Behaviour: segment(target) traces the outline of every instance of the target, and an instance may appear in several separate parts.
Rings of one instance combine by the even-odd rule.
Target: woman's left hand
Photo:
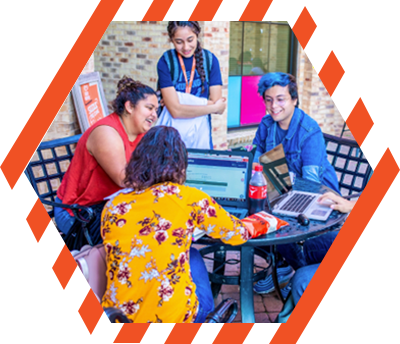
[[[215,105],[217,105],[217,111],[214,112],[214,114],[223,114],[225,110],[227,105],[226,104],[226,98],[223,97],[219,99],[215,102]]]

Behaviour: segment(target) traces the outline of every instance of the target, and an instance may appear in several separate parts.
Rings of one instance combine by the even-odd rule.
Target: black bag
[[[65,243],[69,250],[71,251],[75,250],[79,250],[85,245],[89,244],[92,246],[94,245],[91,242],[90,236],[87,229],[86,225],[84,225],[79,221],[75,220],[67,235],[64,238]]]
[[[101,215],[105,202],[90,207],[93,211],[93,216],[89,223],[84,222],[76,219],[75,220],[67,235],[65,235],[64,240],[66,245],[70,251],[75,250],[80,250],[83,246],[88,244],[92,246],[102,243],[102,239],[100,233]]]

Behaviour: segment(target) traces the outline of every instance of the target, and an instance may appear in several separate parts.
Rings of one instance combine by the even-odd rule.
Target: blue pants
[[[68,233],[75,221],[75,218],[69,214],[67,210],[64,208],[58,207],[54,207],[54,218],[58,229],[65,234],[69,234]],[[55,201],[55,202],[59,203],[63,202],[57,197],[56,196]]]
[[[295,270],[308,265],[321,262],[337,235],[337,231],[334,231],[306,240],[302,246],[296,243],[289,244],[277,245],[277,250],[291,267]]]
[[[296,305],[297,303],[307,287],[319,266],[333,242],[339,232],[336,231],[325,234],[305,241],[303,248],[303,252],[306,265],[298,269],[293,277],[291,281],[292,289],[292,294]]]
[[[207,315],[214,310],[214,303],[211,289],[207,270],[204,261],[199,252],[199,251],[192,247],[190,249],[190,267],[193,281],[196,286],[196,295],[198,299],[199,303],[199,308],[197,316],[194,322],[197,323],[203,323],[205,320]]]

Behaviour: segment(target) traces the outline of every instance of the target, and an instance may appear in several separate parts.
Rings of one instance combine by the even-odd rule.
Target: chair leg
[[[214,253],[213,272],[217,274],[223,276],[225,272],[225,267],[226,253],[225,249],[221,246],[221,250],[215,251]],[[213,282],[212,281],[211,286],[212,293],[214,300],[218,295],[220,291],[222,284]]]
[[[275,244],[272,248],[273,252],[272,257],[272,277],[275,289],[278,295],[279,299],[283,302],[284,302],[284,299],[281,292],[279,285],[277,274],[277,267],[276,260],[277,252]]]

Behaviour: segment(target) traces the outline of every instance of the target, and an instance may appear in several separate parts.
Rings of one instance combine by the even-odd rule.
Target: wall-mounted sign
[[[94,123],[108,115],[107,105],[99,73],[94,71],[93,73],[85,74],[79,77],[72,90],[73,99],[77,115],[82,132],[86,131]]]

